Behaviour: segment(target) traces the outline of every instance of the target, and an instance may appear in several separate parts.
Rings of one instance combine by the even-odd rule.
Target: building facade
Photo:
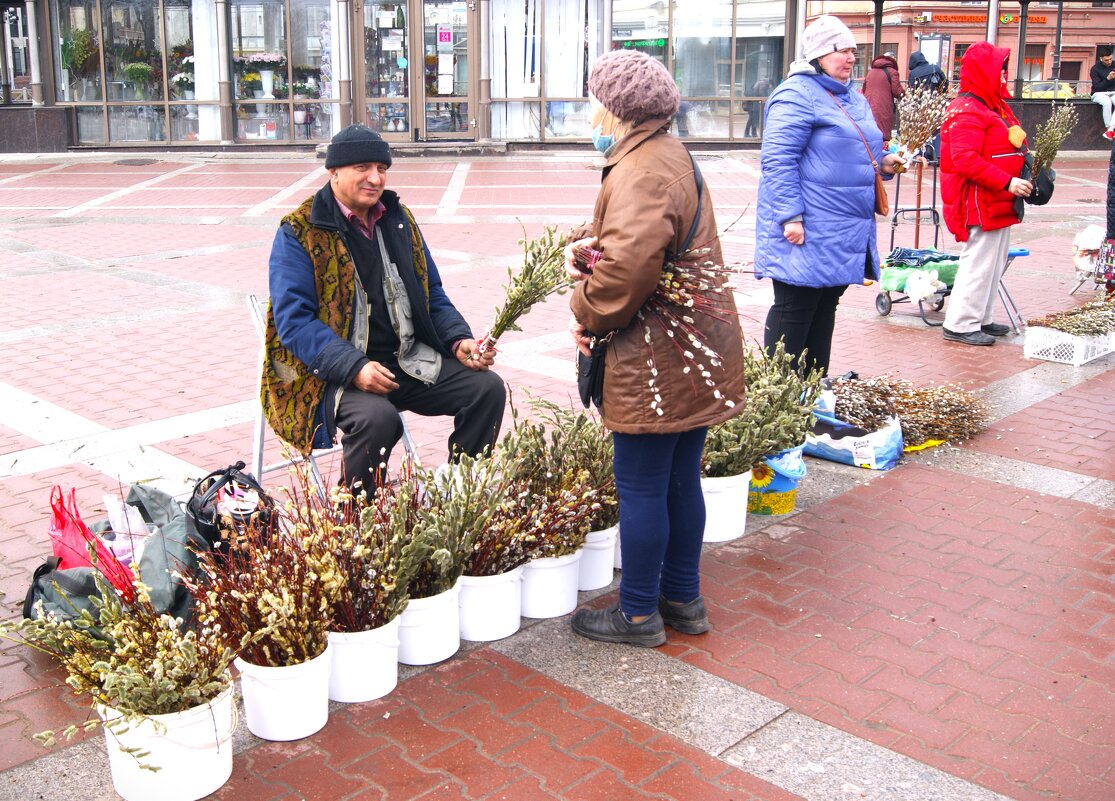
[[[763,100],[786,72],[799,11],[795,0],[53,0],[0,0],[5,25],[0,65],[3,103],[65,108],[71,146],[285,145],[321,142],[352,121],[366,123],[390,141],[485,140],[530,144],[586,139],[587,74],[596,56],[613,48],[635,48],[661,59],[674,74],[684,101],[674,127],[680,136],[697,141],[747,142],[760,139]],[[903,66],[914,49],[930,52],[953,71],[966,46],[985,37],[987,7],[981,3],[960,3],[926,12],[922,3],[886,3],[884,9],[881,51],[894,50]],[[1064,4],[1060,75],[1077,89],[1094,60],[1098,34],[1115,39],[1115,13],[1110,2]],[[1024,65],[1027,81],[1050,76],[1055,49],[1052,33],[1057,4],[1030,3]],[[805,18],[833,12],[849,23],[861,44],[860,78],[873,55],[873,3],[809,2]],[[998,43],[1015,49],[1018,25],[1000,24]],[[1019,18],[1019,4],[999,6],[1001,16]]]

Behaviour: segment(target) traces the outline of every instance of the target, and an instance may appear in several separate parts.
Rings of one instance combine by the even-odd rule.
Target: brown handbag
[[[875,199],[874,210],[877,215],[889,216],[890,212],[889,199],[879,166],[874,157],[868,144],[859,127],[836,98],[830,90],[829,94],[833,97],[834,102],[850,121],[860,136],[875,172]]]

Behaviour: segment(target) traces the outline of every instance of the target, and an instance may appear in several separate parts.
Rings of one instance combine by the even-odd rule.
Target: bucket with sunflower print
[[[748,496],[748,513],[761,515],[776,515],[789,513],[794,510],[798,485],[806,473],[806,467],[802,456],[804,444],[763,459],[761,463],[752,470],[751,481]]]

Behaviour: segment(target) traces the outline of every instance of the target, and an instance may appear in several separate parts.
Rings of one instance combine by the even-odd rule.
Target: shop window
[[[53,27],[56,32],[54,60],[56,70],[55,77],[56,98],[64,102],[94,102],[102,99],[102,87],[100,71],[102,38],[97,21],[97,3],[84,0],[58,0],[50,5]]]
[[[674,78],[683,97],[729,97],[731,93],[731,77],[733,0],[687,0],[684,13],[675,0],[672,37]]]
[[[630,0],[623,3],[613,3],[611,40],[605,49],[634,49],[648,54],[666,63],[667,59],[669,24],[666,4],[660,0]],[[693,0],[689,0],[689,4],[693,6]]]

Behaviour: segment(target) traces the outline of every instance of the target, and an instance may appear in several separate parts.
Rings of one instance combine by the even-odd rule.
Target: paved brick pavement
[[[885,475],[810,460],[796,513],[780,518],[749,517],[746,537],[707,548],[701,571],[715,629],[704,638],[672,634],[664,648],[641,653],[575,639],[564,620],[528,621],[519,634],[426,669],[404,668],[398,690],[378,702],[335,707],[325,730],[299,743],[263,743],[240,729],[233,778],[215,797],[242,799],[638,799],[987,799],[1108,801],[1115,796],[1115,592],[1115,436],[1110,432],[1115,356],[1079,368],[1026,360],[1017,335],[984,349],[946,343],[905,303],[880,318],[873,286],[850,288],[840,306],[832,370],[894,374],[921,383],[960,382],[983,391],[995,409],[992,426],[972,441],[916,454]],[[44,156],[0,159],[0,583],[4,615],[16,615],[31,572],[48,551],[45,513],[52,484],[74,486],[87,519],[103,516],[101,496],[145,478],[180,491],[213,467],[250,456],[257,344],[244,296],[266,294],[266,258],[277,220],[323,181],[314,158],[156,154],[149,159]],[[398,158],[390,180],[420,219],[452,297],[478,331],[488,321],[524,234],[590,217],[599,177],[597,158],[572,151],[486,159]],[[0,798],[111,799],[103,748],[95,737],[46,752],[29,736],[85,714],[46,662],[28,650],[0,643]],[[1006,282],[1026,317],[1081,304],[1068,251],[1074,233],[1100,217],[1107,161],[1090,155],[1064,154],[1054,203],[1030,211],[1011,239],[1033,253],[1013,263]],[[501,345],[500,370],[519,403],[530,393],[565,403],[573,393],[564,297],[536,309]],[[754,152],[699,154],[730,260],[746,262],[752,251],[757,163]],[[742,275],[736,282],[745,332],[757,338],[770,298],[769,285]],[[410,422],[425,462],[444,460],[447,421],[416,418]],[[893,230],[897,244],[912,244],[912,222]],[[882,223],[878,233],[885,251],[892,226]]]

